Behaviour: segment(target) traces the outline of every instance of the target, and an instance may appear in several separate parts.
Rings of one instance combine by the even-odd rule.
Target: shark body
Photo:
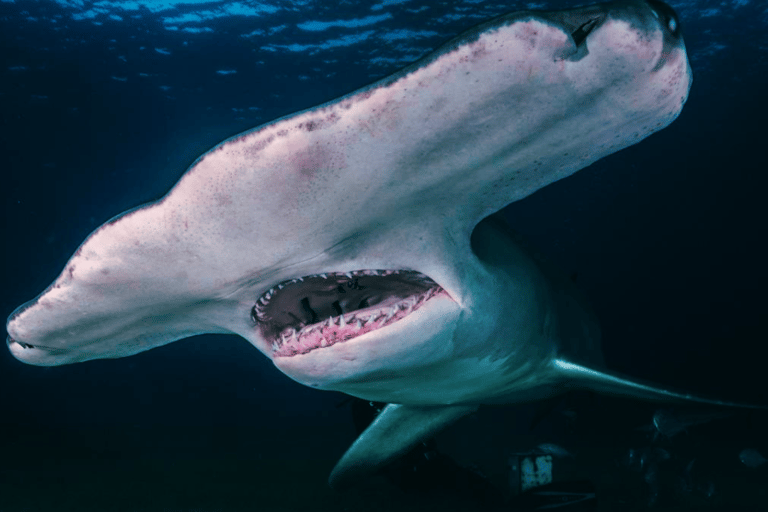
[[[603,368],[598,322],[572,282],[540,258],[493,216],[501,208],[669,125],[682,110],[692,79],[677,18],[665,3],[639,0],[615,2],[566,11],[513,13],[479,25],[403,71],[332,102],[281,119],[229,139],[201,156],[163,199],[117,216],[90,235],[48,289],[8,317],[8,348],[18,360],[39,366],[127,356],[200,333],[231,333],[243,336],[291,378],[310,387],[340,391],[365,399],[391,403],[345,454],[330,478],[339,487],[391,459],[481,404],[523,402],[547,398],[571,389],[587,389],[647,399],[711,401],[641,383],[609,373]]]

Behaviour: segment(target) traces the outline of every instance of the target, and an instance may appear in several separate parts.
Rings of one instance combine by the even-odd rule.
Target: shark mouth
[[[343,273],[327,273],[302,277],[279,283],[261,296],[251,310],[251,319],[271,346],[274,356],[290,356],[303,354],[349,340],[399,321],[421,307],[429,300],[439,295],[449,296],[440,286],[426,275],[411,270],[362,270]]]

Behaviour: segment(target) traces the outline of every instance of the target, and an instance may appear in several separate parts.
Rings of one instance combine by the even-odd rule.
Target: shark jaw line
[[[410,270],[360,270],[348,272],[334,272],[305,276],[281,282],[263,294],[251,309],[251,320],[271,347],[273,357],[287,357],[305,354],[314,350],[327,347],[356,338],[370,332],[379,330],[402,319],[424,306],[428,301],[437,296],[450,296],[443,288],[425,274]]]

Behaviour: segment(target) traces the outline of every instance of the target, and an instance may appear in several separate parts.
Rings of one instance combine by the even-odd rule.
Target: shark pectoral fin
[[[697,403],[718,406],[763,409],[768,409],[768,405],[761,405],[740,403],[718,400],[670,390],[653,384],[601,370],[597,370],[557,358],[553,363],[566,378],[570,387],[578,389],[587,389],[610,395],[628,397],[651,401]]]
[[[359,478],[372,473],[398,457],[406,453],[421,442],[433,436],[445,427],[462,417],[477,410],[477,405],[425,406],[412,406],[389,403],[368,427],[355,441],[337,463],[329,478],[329,483],[333,489],[339,490],[347,486]]]

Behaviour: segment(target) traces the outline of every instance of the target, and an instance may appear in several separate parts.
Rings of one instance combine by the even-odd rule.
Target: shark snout
[[[34,305],[34,300],[17,308],[9,317],[6,324],[7,337],[6,344],[10,352],[17,360],[29,364],[43,366],[66,364],[70,359],[65,355],[69,351],[62,346],[61,348],[52,348],[43,341],[45,332],[37,322],[20,322],[20,318]]]
[[[36,345],[8,336],[6,342],[8,348],[12,355],[18,360],[24,363],[40,366],[50,366],[66,364],[72,361],[66,355],[65,351]]]

